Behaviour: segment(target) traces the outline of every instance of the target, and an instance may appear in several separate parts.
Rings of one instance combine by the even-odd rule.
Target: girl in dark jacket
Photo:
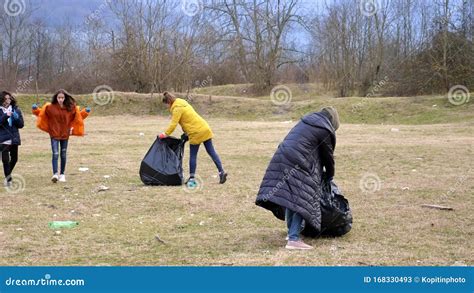
[[[15,98],[9,92],[3,91],[0,95],[0,147],[2,154],[2,159],[4,174],[5,175],[4,186],[7,187],[11,185],[12,179],[11,174],[18,160],[18,147],[21,143],[19,131],[24,125],[22,114],[19,108],[17,107]]]
[[[312,247],[302,242],[299,235],[305,225],[310,225],[317,231],[321,231],[321,211],[320,200],[322,193],[322,185],[323,177],[330,181],[334,175],[334,162],[333,153],[336,142],[335,132],[339,126],[339,119],[336,109],[327,106],[320,111],[304,116],[301,120],[288,134],[279,146],[268,167],[264,177],[257,197],[256,204],[273,212],[276,217],[287,222],[288,232],[288,238],[287,249],[312,249]]]

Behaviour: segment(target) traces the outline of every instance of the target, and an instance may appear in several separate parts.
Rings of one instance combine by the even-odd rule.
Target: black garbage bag
[[[157,138],[148,151],[141,163],[139,172],[142,182],[147,185],[182,185],[183,181],[183,173],[182,162],[185,142],[187,141],[187,136],[183,135],[180,139],[169,137],[162,139]]]
[[[323,179],[322,195],[320,200],[321,204],[321,215],[322,219],[321,224],[321,231],[317,230],[307,223],[302,231],[302,235],[309,237],[330,236],[334,237],[343,235],[349,232],[352,226],[352,214],[350,209],[348,200],[343,196],[334,181],[330,181]]]

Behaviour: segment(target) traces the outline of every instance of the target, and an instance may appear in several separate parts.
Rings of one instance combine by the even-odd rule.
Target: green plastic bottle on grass
[[[79,224],[78,222],[74,221],[53,221],[48,223],[49,228],[54,229],[68,228],[72,228],[78,226]]]

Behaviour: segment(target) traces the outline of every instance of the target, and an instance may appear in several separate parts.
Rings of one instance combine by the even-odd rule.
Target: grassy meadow
[[[71,137],[68,150],[67,183],[51,183],[51,153],[48,135],[35,128],[35,119],[28,109],[37,98],[32,95],[19,95],[18,100],[25,113],[25,127],[22,132],[19,162],[14,170],[17,192],[0,191],[0,265],[222,265],[226,266],[253,265],[320,265],[327,266],[350,265],[474,265],[474,212],[473,154],[474,146],[474,102],[454,107],[442,96],[393,98],[351,98],[337,99],[329,97],[306,98],[298,92],[288,106],[274,106],[266,97],[238,98],[233,92],[210,91],[196,94],[192,102],[208,121],[215,133],[214,144],[229,174],[228,183],[219,186],[216,168],[202,147],[199,155],[198,170],[201,186],[192,192],[184,187],[144,187],[138,175],[141,160],[159,133],[168,125],[169,117],[156,96],[115,92],[113,102],[103,106],[94,105],[91,95],[78,96],[79,104],[93,106],[93,113],[86,121],[86,137]],[[335,180],[350,203],[354,220],[352,231],[340,238],[305,239],[316,249],[302,252],[285,250],[286,224],[253,203],[264,172],[277,146],[302,115],[328,104],[340,109],[342,124],[337,136]],[[73,220],[81,223],[76,228],[55,231],[47,227],[52,220]],[[424,208],[423,203],[453,207],[453,211]],[[187,177],[189,148],[187,144],[183,166]],[[362,103],[355,111],[352,105]]]

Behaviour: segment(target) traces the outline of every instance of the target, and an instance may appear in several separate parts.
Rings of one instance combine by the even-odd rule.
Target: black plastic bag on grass
[[[349,232],[352,227],[352,214],[350,209],[348,200],[344,197],[337,186],[334,182],[323,179],[322,194],[320,201],[321,205],[321,215],[322,219],[321,224],[321,231],[317,230],[307,223],[301,234],[308,237],[330,236],[334,237],[343,235]]]
[[[183,181],[183,172],[182,163],[185,143],[187,140],[187,136],[183,135],[180,139],[169,137],[162,139],[157,138],[146,154],[141,163],[139,172],[142,182],[146,185],[182,185]]]

